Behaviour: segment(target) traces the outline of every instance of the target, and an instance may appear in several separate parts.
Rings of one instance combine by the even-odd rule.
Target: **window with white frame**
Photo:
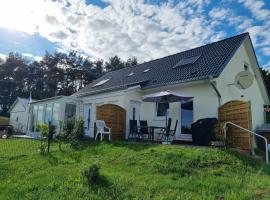
[[[166,115],[166,113],[169,109],[169,103],[156,103],[156,117],[165,117]]]

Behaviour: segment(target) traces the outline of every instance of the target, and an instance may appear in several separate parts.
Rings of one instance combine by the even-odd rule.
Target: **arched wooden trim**
[[[119,105],[111,104],[102,104],[104,105],[97,106],[96,109],[96,119],[99,120],[104,120],[107,126],[111,128],[112,134],[112,140],[121,140],[125,139],[126,116],[126,110],[120,106]]]

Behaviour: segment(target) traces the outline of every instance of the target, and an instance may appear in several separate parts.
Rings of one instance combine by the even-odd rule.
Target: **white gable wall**
[[[252,126],[254,130],[264,122],[263,105],[267,103],[267,98],[262,90],[259,80],[260,76],[257,64],[255,59],[252,53],[251,45],[248,38],[247,38],[243,44],[239,48],[226,67],[220,76],[216,79],[217,87],[222,96],[221,100],[222,104],[232,100],[237,100],[250,101],[251,103],[252,122]],[[254,81],[250,88],[244,90],[239,88],[234,85],[228,85],[234,83],[234,79],[237,73],[244,70],[244,65],[246,62],[249,66],[249,70],[255,77]]]
[[[25,133],[26,132],[27,124],[28,115],[27,114],[27,109],[20,103],[22,102],[17,101],[17,102],[13,108],[10,113],[10,125],[12,125],[16,131],[16,129],[17,129]]]

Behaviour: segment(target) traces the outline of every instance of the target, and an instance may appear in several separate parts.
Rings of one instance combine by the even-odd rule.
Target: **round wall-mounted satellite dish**
[[[235,77],[235,84],[238,88],[242,89],[246,89],[249,88],[252,84],[254,80],[254,77],[250,71],[246,70],[247,71],[242,71],[238,73]]]

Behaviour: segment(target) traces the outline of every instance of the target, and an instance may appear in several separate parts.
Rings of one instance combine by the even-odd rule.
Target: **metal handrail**
[[[248,132],[263,139],[265,143],[265,156],[266,161],[267,165],[269,162],[268,151],[269,153],[268,147],[268,143],[266,138],[265,137],[258,134],[249,130],[238,125],[231,122],[225,122],[224,127],[223,125],[224,133],[224,141],[226,141],[227,133],[227,126],[228,124],[236,127],[243,130]]]

